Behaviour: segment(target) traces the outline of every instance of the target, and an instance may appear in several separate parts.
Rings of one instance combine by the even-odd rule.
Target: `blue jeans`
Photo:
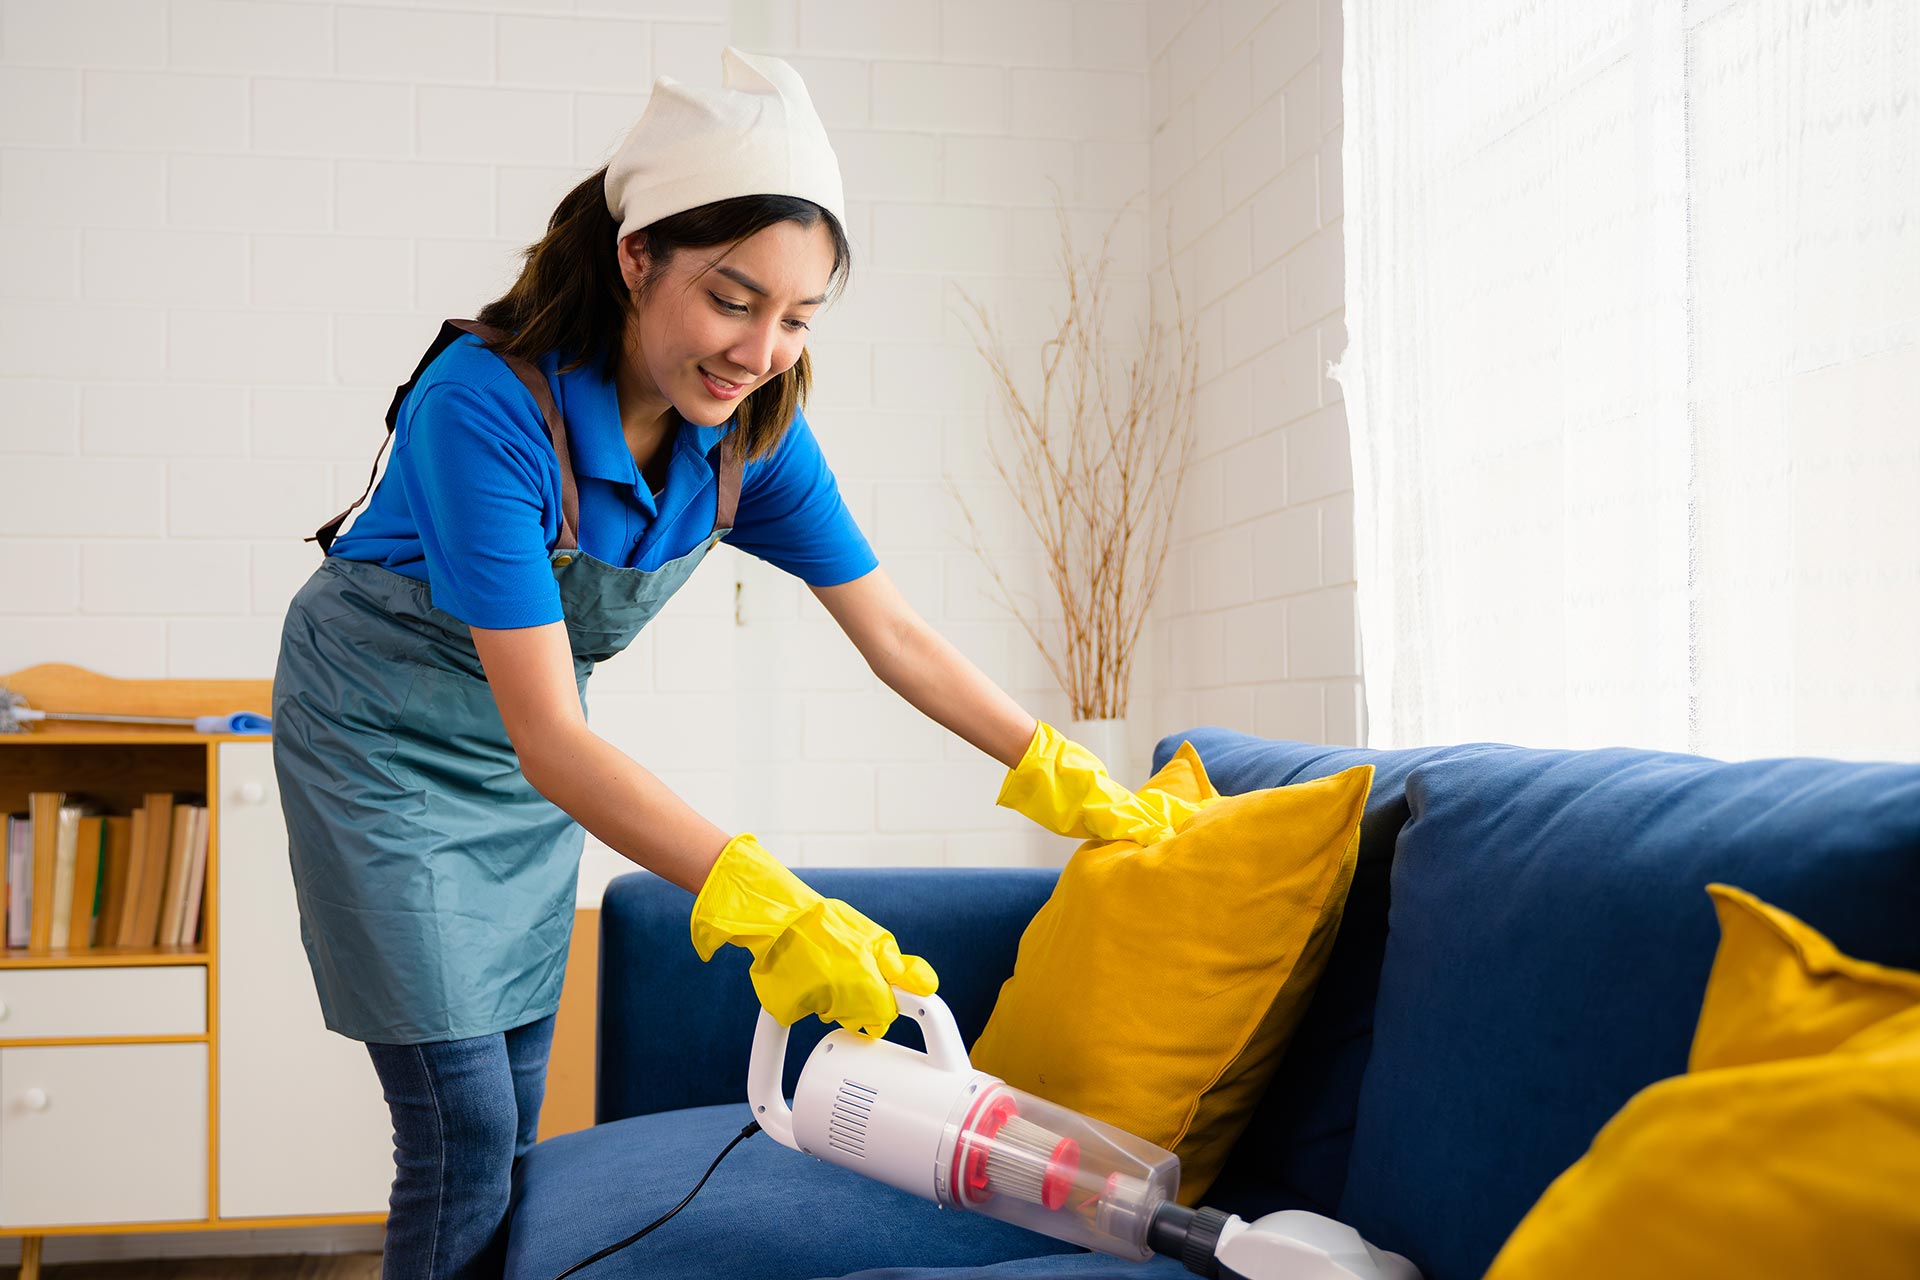
[[[411,1045],[367,1044],[393,1119],[396,1171],[390,1194],[382,1272],[383,1280],[494,1280],[503,1273],[509,1204],[520,1157],[534,1144],[554,1026],[552,1015],[506,1032],[459,1040]]]

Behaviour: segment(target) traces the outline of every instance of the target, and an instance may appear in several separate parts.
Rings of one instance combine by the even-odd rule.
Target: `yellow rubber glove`
[[[691,918],[691,942],[704,963],[725,943],[739,945],[754,955],[750,978],[763,1007],[785,1026],[811,1013],[859,1033],[881,1036],[899,1013],[892,985],[925,996],[937,991],[937,975],[923,958],[902,955],[892,935],[841,900],[823,898],[766,851],[751,833],[742,833],[727,843],[695,900]]]
[[[1114,780],[1096,755],[1065,737],[1045,722],[1040,722],[1025,755],[1006,777],[996,803],[1023,814],[1048,830],[1077,839],[1130,840],[1145,846],[1170,836],[1202,807],[1153,789],[1136,794]]]

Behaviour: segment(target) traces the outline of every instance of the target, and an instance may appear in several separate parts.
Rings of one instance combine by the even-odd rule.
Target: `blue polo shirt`
[[[429,585],[434,604],[470,625],[493,629],[539,626],[564,619],[549,554],[560,536],[560,469],[533,396],[507,366],[471,335],[463,335],[432,362],[401,404],[388,458],[371,498],[333,543],[331,554],[374,563]],[[622,432],[615,387],[593,364],[559,375],[560,355],[551,353],[536,362],[547,375],[568,430],[579,500],[579,540],[582,551],[610,564],[651,570],[693,550],[711,533],[718,506],[718,444],[734,423],[706,429],[681,420],[658,499],[640,475]],[[848,582],[875,569],[878,560],[850,514],[805,416],[797,413],[775,452],[744,466],[736,521],[724,540],[818,587]]]

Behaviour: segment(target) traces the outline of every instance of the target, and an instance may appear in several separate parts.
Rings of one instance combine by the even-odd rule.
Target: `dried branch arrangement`
[[[1172,335],[1150,315],[1133,348],[1115,350],[1106,341],[1106,317],[1110,306],[1109,251],[1125,208],[1109,223],[1096,258],[1082,260],[1075,252],[1068,214],[1056,193],[1067,306],[1053,337],[1041,344],[1039,396],[1024,397],[1000,335],[982,304],[962,291],[979,327],[974,343],[994,376],[1005,429],[985,431],[993,464],[1038,539],[1061,617],[1049,620],[1033,599],[1015,591],[986,547],[976,515],[950,477],[949,488],[966,517],[974,549],[991,576],[999,596],[1033,640],[1067,695],[1074,719],[1125,717],[1136,647],[1169,550],[1172,516],[1192,456],[1197,355],[1196,326],[1183,313],[1177,279],[1171,282],[1176,321]]]

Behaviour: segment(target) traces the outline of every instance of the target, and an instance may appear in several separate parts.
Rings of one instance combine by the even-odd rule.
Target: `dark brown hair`
[[[526,263],[508,292],[481,309],[476,318],[513,335],[494,349],[533,360],[553,351],[561,351],[563,372],[598,363],[604,377],[614,376],[630,302],[617,257],[618,226],[605,205],[604,167],[571,189],[553,212],[544,238],[522,252]],[[824,221],[834,244],[834,262],[828,296],[835,297],[844,285],[850,263],[850,247],[838,219],[816,203],[787,195],[750,195],[711,203],[661,219],[639,231],[653,267],[639,289],[644,298],[680,251],[720,247],[714,261],[763,228],[789,220],[807,228]],[[810,357],[804,350],[794,366],[743,397],[736,411],[746,460],[772,452],[806,399],[811,383]]]

